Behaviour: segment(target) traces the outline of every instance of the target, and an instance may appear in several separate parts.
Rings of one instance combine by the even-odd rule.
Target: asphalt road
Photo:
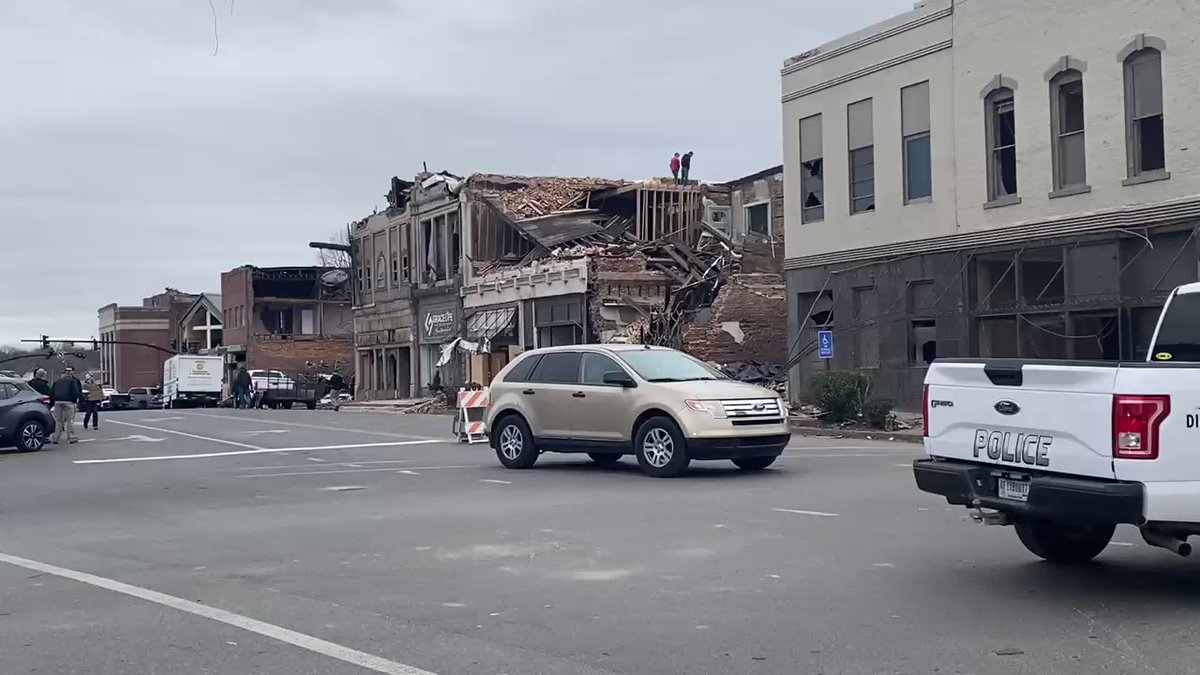
[[[1199,673],[1195,606],[1200,603],[1200,568],[1139,543],[1135,530],[1119,530],[1116,542],[1092,567],[1065,571],[1037,561],[1021,547],[1011,529],[976,526],[959,510],[915,490],[908,465],[920,448],[871,441],[797,438],[775,469],[758,474],[743,474],[727,463],[695,464],[688,476],[673,481],[644,478],[630,457],[614,468],[593,467],[586,458],[547,454],[532,471],[505,471],[487,447],[449,443],[448,418],[297,411],[146,411],[110,414],[81,444],[0,457],[0,670],[5,674],[328,674],[489,675],[927,673]]]

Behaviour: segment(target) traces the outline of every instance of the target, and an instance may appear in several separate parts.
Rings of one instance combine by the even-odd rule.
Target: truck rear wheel
[[[1082,564],[1090,561],[1104,550],[1111,540],[1115,529],[1115,523],[1067,523],[1056,521],[1030,519],[1019,521],[1014,525],[1020,541],[1033,554],[1047,561],[1058,564]]]

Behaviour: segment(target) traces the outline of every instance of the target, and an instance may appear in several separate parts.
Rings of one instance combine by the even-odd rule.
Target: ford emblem
[[[1014,415],[1020,412],[1021,408],[1017,403],[1009,400],[1001,400],[994,405],[994,409],[999,413],[1003,415]]]

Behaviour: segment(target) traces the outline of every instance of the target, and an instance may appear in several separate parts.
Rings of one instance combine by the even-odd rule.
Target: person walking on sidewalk
[[[693,155],[693,151],[689,151],[683,155],[680,161],[681,169],[680,180],[680,184],[685,184],[688,182],[692,159]]]
[[[100,384],[96,382],[92,374],[89,373],[85,375],[86,392],[83,398],[84,416],[83,427],[86,431],[91,421],[92,428],[98,431],[98,414],[101,403],[105,397],[103,389]]]
[[[250,407],[251,392],[253,384],[252,379],[245,367],[240,367],[233,381],[234,403],[236,408],[246,408]]]
[[[679,183],[681,163],[681,158],[679,153],[675,153],[671,159],[669,164],[671,173],[675,183],[677,186]]]
[[[54,421],[56,426],[52,442],[57,445],[65,432],[68,443],[74,443],[78,441],[74,427],[74,423],[77,407],[82,397],[82,386],[79,380],[75,377],[73,368],[67,367],[60,378],[53,383],[50,396]]]

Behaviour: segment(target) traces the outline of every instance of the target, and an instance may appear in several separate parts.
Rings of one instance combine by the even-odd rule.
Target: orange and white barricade
[[[484,418],[489,402],[489,392],[487,388],[476,390],[461,389],[457,395],[458,407],[462,422],[460,440],[465,440],[468,444],[483,443],[488,442],[484,429]]]

